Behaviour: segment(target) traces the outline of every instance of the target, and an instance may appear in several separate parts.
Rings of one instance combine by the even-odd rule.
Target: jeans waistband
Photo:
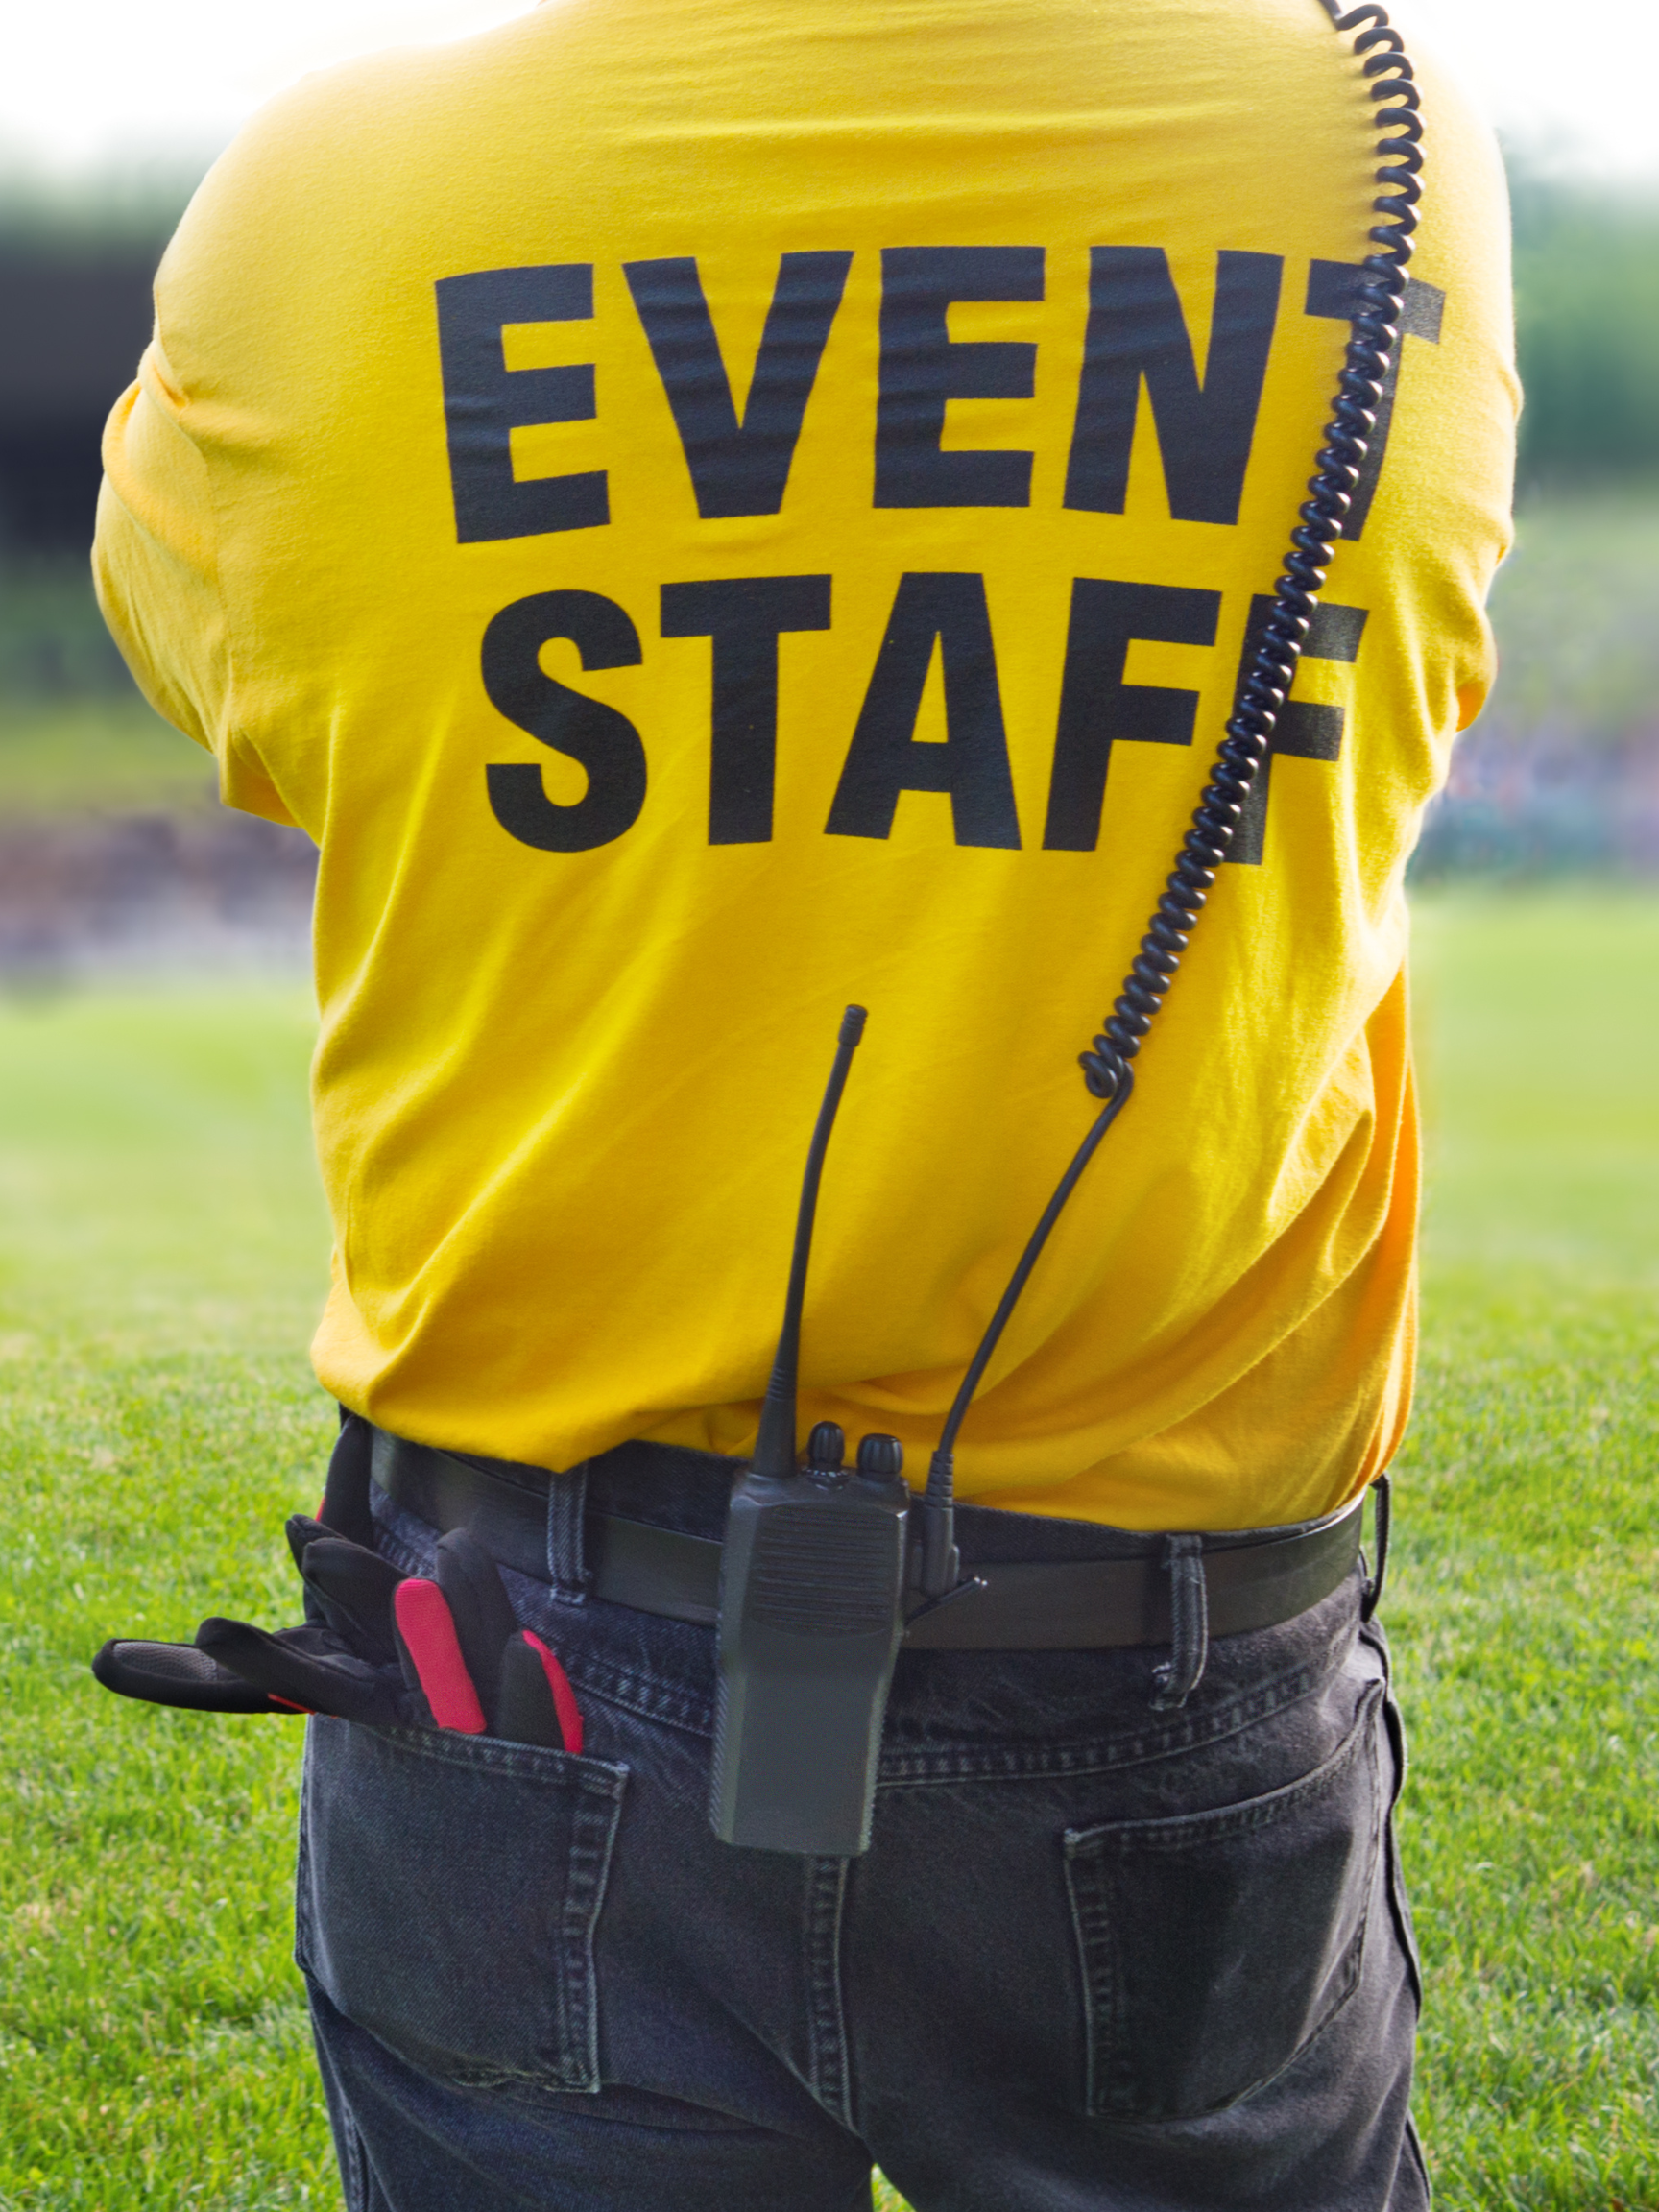
[[[907,1605],[902,1637],[912,1648],[1074,1648],[1175,1641],[1200,1671],[1209,1634],[1235,1634],[1283,1622],[1321,1600],[1351,1572],[1358,1552],[1358,1502],[1338,1513],[1281,1528],[1157,1534],[966,1506],[960,1532],[966,1586],[947,1606]],[[562,1473],[420,1445],[374,1431],[371,1449],[374,1481],[396,1503],[444,1529],[469,1526],[502,1564],[542,1580],[575,1603],[591,1595],[611,1602],[710,1626],[719,1615],[723,1535],[733,1475],[742,1463],[680,1448],[634,1442]]]

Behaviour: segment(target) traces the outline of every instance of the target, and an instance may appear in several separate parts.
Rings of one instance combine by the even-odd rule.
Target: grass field
[[[302,989],[259,982],[0,1003],[0,1454],[13,1505],[0,1578],[0,2212],[125,2212],[137,2203],[241,2212],[338,2201],[289,1952],[288,1888],[298,1734],[283,1724],[217,1724],[117,1703],[91,1684],[84,1658],[110,1628],[181,1635],[208,1609],[289,1618],[281,1517],[314,1502],[329,1412],[310,1384],[303,1348],[323,1279],[325,1238],[303,1119],[309,1008]],[[1529,899],[1445,897],[1419,906],[1420,995],[1433,1156],[1421,1406],[1401,1468],[1397,1567],[1388,1609],[1417,1759],[1402,1829],[1431,1980],[1420,2106],[1445,2212],[1659,2212],[1659,1528],[1650,1496],[1659,1429],[1651,1378],[1659,1277],[1659,901],[1565,892]]]

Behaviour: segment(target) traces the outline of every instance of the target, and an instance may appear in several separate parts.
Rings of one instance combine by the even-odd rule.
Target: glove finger
[[[213,1617],[203,1622],[197,1632],[197,1647],[250,1684],[302,1710],[363,1722],[388,1724],[402,1719],[396,1681],[385,1672],[342,1647],[327,1631],[306,1626],[274,1635],[243,1623]]]
[[[296,1571],[302,1574],[303,1551],[310,1543],[330,1533],[321,1521],[309,1515],[296,1513],[289,1516],[285,1524],[284,1531]]]
[[[267,1695],[193,1645],[113,1639],[107,1641],[91,1662],[91,1671],[103,1687],[124,1696],[182,1709],[227,1713],[272,1713],[276,1710]]]
[[[373,1550],[375,1528],[371,1508],[371,1464],[373,1429],[360,1415],[343,1412],[341,1429],[332,1451],[324,1498],[319,1517],[330,1531]]]
[[[554,1654],[533,1631],[519,1630],[509,1641],[503,1652],[495,1734],[504,1739],[577,1753],[582,1749],[583,1722],[568,1679]]]
[[[399,1583],[394,1598],[395,1616],[401,1645],[439,1728],[472,1734],[488,1732],[485,1715],[464,1656],[448,1603],[438,1583],[420,1577],[408,1577]]]
[[[493,1717],[499,1694],[502,1651],[518,1625],[492,1553],[468,1528],[452,1529],[440,1540],[436,1551],[435,1579],[447,1603],[465,1663],[485,1715]]]
[[[289,1517],[285,1525],[285,1534],[296,1570],[303,1577],[303,1553],[309,1543],[329,1533],[321,1522],[307,1515],[297,1514]],[[320,1600],[315,1593],[306,1588],[303,1599],[304,1618],[308,1624],[325,1625],[325,1616]]]
[[[389,1561],[352,1542],[324,1532],[306,1545],[301,1559],[301,1575],[309,1598],[314,1598],[325,1624],[348,1645],[377,1665],[395,1665],[398,1659],[392,1599],[404,1575]]]
[[[342,1536],[321,1519],[307,1514],[297,1513],[289,1516],[285,1524],[285,1534],[297,1572],[303,1573],[303,1553],[311,1543],[325,1539],[340,1542],[352,1541]],[[372,1544],[365,1548],[373,1555],[373,1548]]]

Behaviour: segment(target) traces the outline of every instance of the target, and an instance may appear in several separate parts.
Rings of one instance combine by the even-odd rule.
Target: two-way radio
[[[1361,263],[1357,312],[1330,420],[1262,634],[1186,836],[1115,1005],[1079,1063],[1099,1110],[1031,1235],[950,1405],[915,1518],[896,1437],[867,1435],[848,1470],[842,1431],[828,1421],[813,1429],[805,1466],[796,1465],[796,1382],[801,1316],[818,1189],[829,1139],[866,1013],[850,1006],[807,1158],[781,1333],[752,1462],[735,1480],[722,1562],[718,1705],[711,1814],[716,1834],[733,1843],[811,1855],[854,1856],[868,1848],[887,1690],[907,1620],[945,1601],[970,1601],[978,1583],[963,1577],[953,1529],[953,1455],[956,1436],[991,1358],[1053,1227],[1094,1153],[1133,1093],[1133,1063],[1168,991],[1273,737],[1361,467],[1398,330],[1423,168],[1420,101],[1402,40],[1376,0],[1339,14],[1339,0],[1320,0],[1340,35],[1352,33],[1381,122],[1371,252]]]
[[[882,1433],[864,1437],[852,1471],[844,1465],[845,1433],[832,1422],[814,1427],[804,1467],[796,1467],[796,1382],[800,1323],[819,1181],[833,1120],[865,1020],[864,1008],[848,1007],[841,1023],[837,1052],[808,1153],[781,1332],[752,1462],[734,1483],[723,1553],[719,1633],[720,1693],[717,1711],[712,1815],[717,1834],[731,1842],[819,1855],[853,1856],[867,1848],[882,1718],[903,1623],[908,1493],[899,1439]]]

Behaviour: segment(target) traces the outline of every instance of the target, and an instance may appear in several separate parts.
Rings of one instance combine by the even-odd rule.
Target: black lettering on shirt
[[[741,420],[736,414],[729,379],[694,257],[675,257],[626,263],[623,268],[677,424],[702,518],[774,514],[781,509],[806,405],[852,263],[851,252],[786,252],[782,256]]]
[[[1279,755],[1334,763],[1340,757],[1346,709],[1336,705],[1286,699],[1279,711],[1268,753],[1260,764],[1241,810],[1226,858],[1231,863],[1259,866],[1263,859],[1273,758]],[[1352,663],[1358,659],[1369,611],[1321,602],[1313,614],[1300,658]],[[1252,600],[1240,660],[1235,708],[1275,603],[1269,595],[1255,595]]]
[[[1440,343],[1445,297],[1442,289],[1415,278],[1407,279],[1402,307],[1399,341],[1392,350],[1365,455],[1340,535],[1350,541],[1359,540],[1370,510],[1387,446],[1407,335]],[[1306,315],[1351,322],[1364,304],[1360,288],[1364,271],[1360,265],[1316,260],[1310,263],[1305,308]]]
[[[1024,342],[950,342],[947,312],[952,301],[1038,301],[1044,299],[1045,251],[1038,247],[945,247],[884,250],[874,504],[878,508],[1028,506],[1033,455],[1010,450],[940,451],[948,400],[970,397],[1029,399],[1033,395],[1036,345]]]
[[[538,658],[543,645],[554,638],[575,642],[585,671],[638,665],[642,659],[638,634],[625,611],[612,600],[588,590],[563,589],[524,597],[500,611],[486,627],[481,658],[484,687],[496,710],[545,746],[576,760],[589,774],[589,789],[580,803],[559,805],[546,797],[541,769],[533,763],[489,764],[486,771],[489,799],[498,824],[518,841],[545,852],[587,852],[615,840],[631,828],[643,806],[648,778],[644,751],[636,727],[616,709],[571,689],[544,673]]]
[[[517,482],[513,471],[510,432],[516,427],[593,420],[596,414],[593,367],[589,364],[510,371],[505,367],[501,333],[506,325],[589,320],[592,315],[592,264],[565,264],[468,273],[437,281],[436,291],[449,460],[458,542],[470,543],[599,526],[610,520],[606,472],[601,469]]]
[[[1176,519],[1236,524],[1278,306],[1283,257],[1249,252],[1218,252],[1215,297],[1204,377],[1201,385],[1182,307],[1164,250],[1144,247],[1097,247],[1091,254],[1091,299],[1077,412],[1064,499],[1067,508],[1106,513],[1123,513],[1141,385],[1145,383],[1161,450],[1170,515]]]
[[[830,628],[831,578],[826,575],[733,579],[663,585],[661,597],[661,627],[663,637],[710,637],[712,644],[711,743],[709,838],[711,845],[770,841],[772,835],[777,737],[780,635]]]
[[[906,790],[950,793],[955,841],[960,846],[1020,849],[1021,841],[983,576],[976,573],[905,573],[902,579],[828,821],[827,834],[888,838],[900,795]],[[946,741],[916,740],[913,734],[936,644],[941,657],[948,733]]]
[[[1074,580],[1044,846],[1046,850],[1094,851],[1097,844],[1113,744],[1123,740],[1179,746],[1191,745],[1199,692],[1165,686],[1125,685],[1122,680],[1129,645],[1136,639],[1201,646],[1214,645],[1221,594],[1213,590],[1079,578]]]

